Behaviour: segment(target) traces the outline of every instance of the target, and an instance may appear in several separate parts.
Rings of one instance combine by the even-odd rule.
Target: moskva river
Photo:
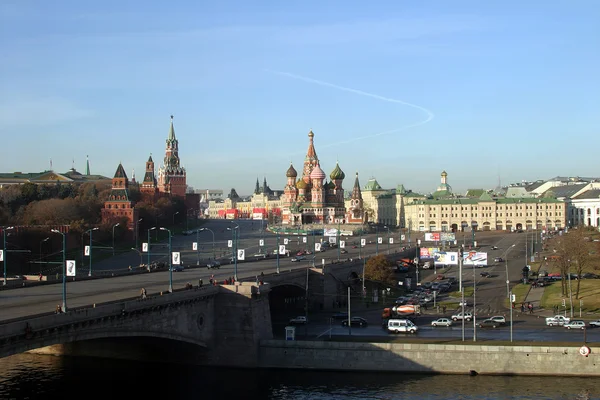
[[[94,358],[76,358],[21,354],[0,360],[0,399],[121,399],[130,398],[143,400],[166,399],[170,400],[181,399],[250,399],[254,400],[267,399],[289,400],[310,399],[420,399],[600,399],[600,378],[550,377],[523,377],[418,375],[398,373],[377,373],[231,369],[199,367],[171,364],[157,364]]]

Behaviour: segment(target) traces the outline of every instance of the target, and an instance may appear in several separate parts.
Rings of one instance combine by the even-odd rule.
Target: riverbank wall
[[[529,346],[461,345],[396,343],[365,343],[343,342],[266,340],[260,342],[259,355],[259,367],[265,368],[307,369],[345,371],[376,371],[444,374],[522,375],[563,376],[600,376],[600,347],[592,347],[588,344],[590,352],[586,357],[580,353],[581,346],[563,347]]]

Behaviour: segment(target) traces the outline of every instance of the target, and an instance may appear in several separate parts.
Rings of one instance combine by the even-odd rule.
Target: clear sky
[[[329,175],[337,160],[347,176],[344,188],[351,189],[354,173],[358,170],[362,185],[372,176],[386,189],[402,183],[409,189],[424,192],[434,191],[444,169],[456,193],[471,188],[494,188],[501,177],[503,183],[550,178],[557,175],[600,176],[598,149],[600,115],[600,0],[518,0],[260,1],[158,1],[4,0],[0,1],[0,135],[2,139],[1,172],[36,172],[51,168],[63,173],[73,166],[83,172],[88,154],[92,172],[112,176],[119,162],[140,180],[149,154],[161,165],[171,113],[174,117],[181,158],[191,186],[251,194],[256,180],[266,176],[271,188],[283,188],[290,160],[300,172],[311,127],[315,134],[315,146],[323,168]]]

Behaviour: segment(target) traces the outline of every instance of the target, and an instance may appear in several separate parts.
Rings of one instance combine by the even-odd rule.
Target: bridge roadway
[[[150,294],[168,291],[169,271],[135,274],[103,279],[81,280],[67,283],[67,308],[87,306],[138,296],[142,287]],[[0,303],[2,307],[0,321],[4,321],[54,311],[57,305],[62,303],[62,284],[45,284],[41,285],[0,291]],[[183,287],[187,282],[197,285],[199,278],[206,284],[213,273],[216,280],[222,281],[234,275],[234,266],[230,264],[215,270],[209,270],[204,267],[186,269],[182,272],[173,272],[173,282],[174,290]],[[262,272],[266,275],[276,272],[276,256],[266,260],[238,263],[238,280],[254,280]],[[291,257],[280,257],[280,272],[310,267],[312,260],[310,254],[305,261],[299,262],[291,262]],[[369,244],[361,250],[363,257],[375,255],[375,234],[365,236]],[[477,234],[479,242],[496,242],[503,234],[492,232],[482,232]],[[338,253],[336,248],[317,254],[315,258],[318,265],[323,257],[329,260],[337,259]],[[348,254],[341,254],[341,259],[358,258],[359,249],[347,246]],[[387,244],[381,244],[378,252],[384,255],[387,251]],[[434,271],[422,271],[422,279]],[[188,236],[180,239],[193,241],[196,237]],[[417,235],[422,236],[413,232],[413,244]],[[349,242],[359,238],[345,239]],[[283,243],[283,234],[279,241]],[[385,236],[382,231],[378,236]],[[399,245],[393,245],[399,249]]]

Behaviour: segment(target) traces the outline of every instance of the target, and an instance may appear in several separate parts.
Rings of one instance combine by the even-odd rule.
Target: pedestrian
[[[445,304],[442,308],[443,313],[445,314],[446,312],[447,307]]]
[[[62,306],[58,305],[56,307],[56,314],[60,314],[61,312],[61,307]]]
[[[203,280],[201,279],[199,279],[198,284],[199,289],[201,286],[202,288],[203,282]]]
[[[141,299],[143,300],[147,298],[146,290],[147,289],[143,288],[141,290]]]

